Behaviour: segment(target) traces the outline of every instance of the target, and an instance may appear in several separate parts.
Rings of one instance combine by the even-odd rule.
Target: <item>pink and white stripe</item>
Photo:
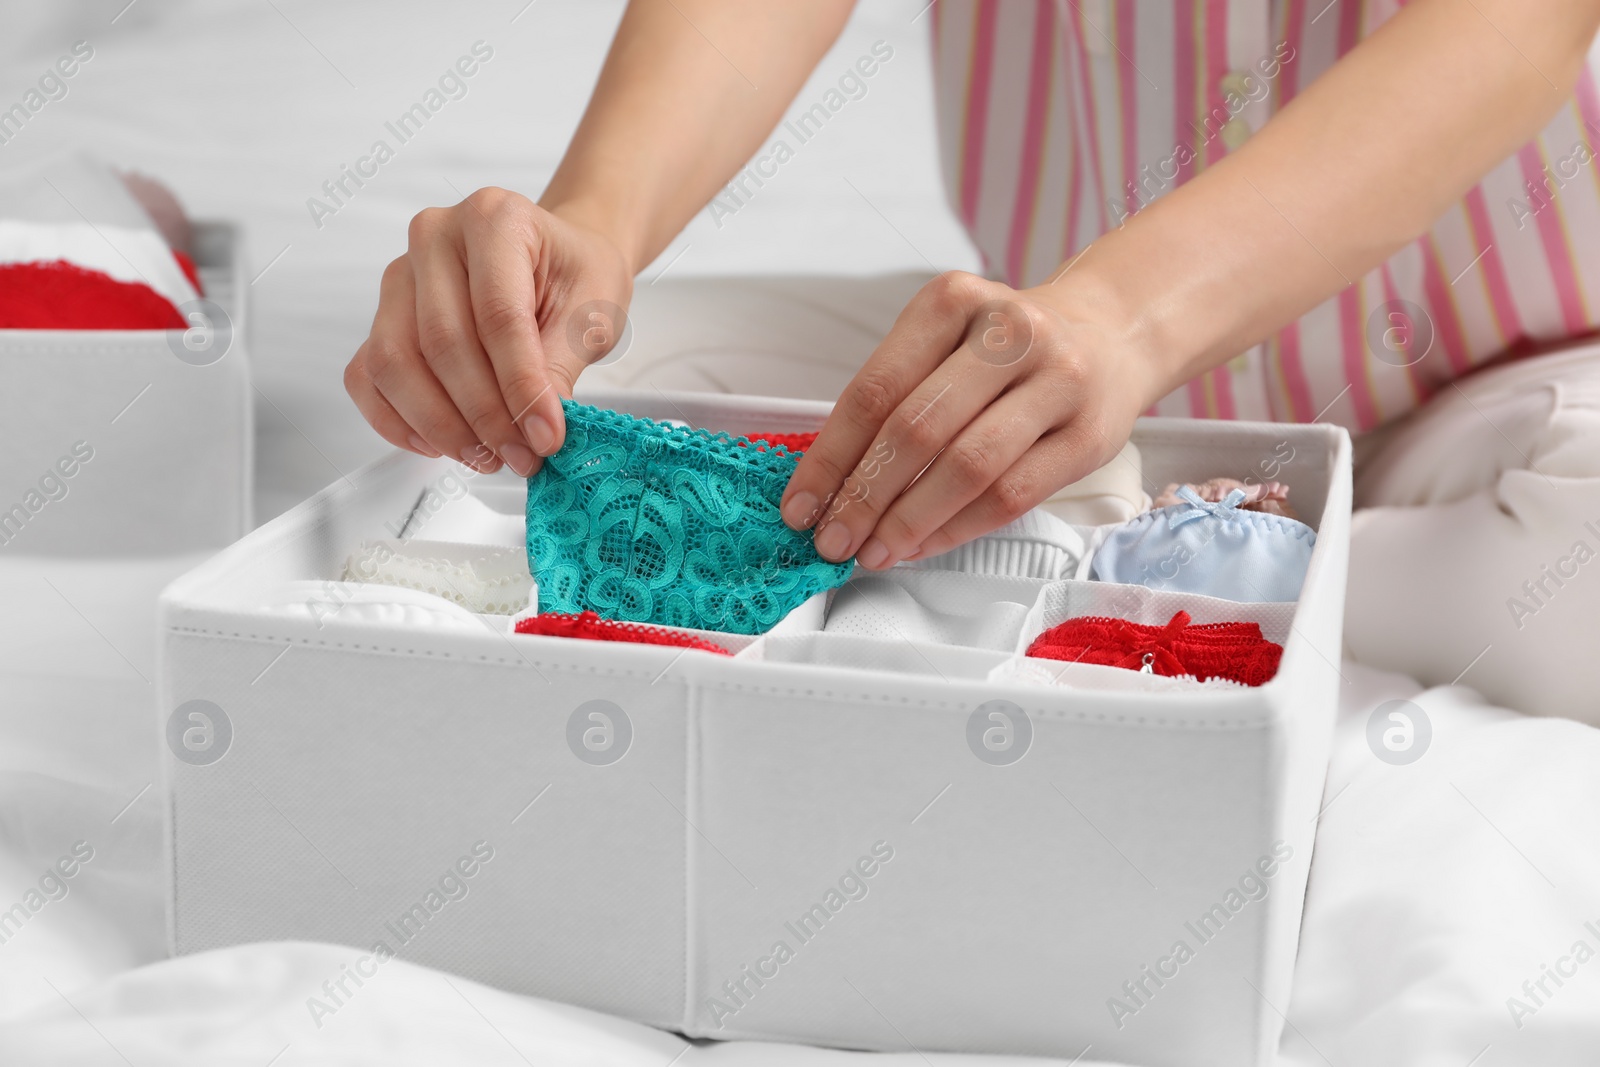
[[[1222,159],[1228,149],[1211,115],[1224,108],[1224,77],[1252,71],[1281,48],[1293,49],[1266,98],[1239,116],[1252,131],[1401,7],[1400,0],[1344,0],[1335,6],[1301,0],[937,0],[930,17],[943,170],[952,204],[994,275],[1017,287],[1037,284],[1126,216]],[[1573,237],[1600,234],[1600,50],[1593,50],[1573,100],[1542,133],[1490,173],[1416,242],[1255,349],[1179,389],[1154,406],[1159,414],[1306,421],[1319,417],[1363,431],[1408,412],[1456,378],[1497,357],[1600,328],[1600,240]],[[1401,301],[1420,307],[1433,325],[1431,348],[1399,358],[1368,340]],[[1194,156],[1169,165],[1179,144]],[[1591,162],[1570,163],[1579,145]]]

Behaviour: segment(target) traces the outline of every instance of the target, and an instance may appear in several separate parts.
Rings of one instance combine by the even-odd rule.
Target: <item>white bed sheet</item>
[[[1600,948],[1586,922],[1600,928],[1600,851],[1592,846],[1600,803],[1600,731],[1560,720],[1535,720],[1486,706],[1465,686],[1421,693],[1408,679],[1346,663],[1347,694],[1318,839],[1292,1005],[1274,1005],[1288,1017],[1282,1067],[1463,1067],[1467,1064],[1588,1064],[1600,1046],[1600,961],[1564,966],[1577,972],[1517,1024],[1505,1003],[1581,940]],[[255,945],[166,961],[162,952],[158,808],[140,789],[156,767],[148,719],[89,707],[59,707],[59,718],[27,732],[11,721],[0,769],[0,809],[6,813],[3,887],[12,897],[80,837],[97,847],[65,900],[49,905],[0,951],[0,1000],[13,1010],[0,1019],[0,1063],[95,1065],[118,1053],[135,1064],[308,1063],[564,1062],[665,1067],[671,1060],[826,1067],[871,1055],[750,1043],[702,1046],[632,1023],[490,989],[396,959],[318,1026],[306,1002],[359,953],[328,945]],[[1397,768],[1374,758],[1364,734],[1370,710],[1389,699],[1411,699],[1429,715],[1435,738],[1421,761]],[[954,1067],[986,1059],[908,1051],[889,1060]],[[126,701],[114,681],[84,691]]]
[[[479,5],[147,0],[69,0],[47,5],[0,3],[9,41],[0,72],[0,106],[12,103],[73,40],[90,39],[96,56],[0,153],[0,166],[83,148],[167,179],[197,215],[241,219],[253,245],[260,518],[268,517],[383,451],[345,399],[338,376],[370,320],[380,266],[402,250],[409,215],[487,183],[537,191],[576,121],[620,6],[619,0],[515,0]],[[165,960],[156,775],[154,592],[196,559],[36,561],[0,556],[0,910],[11,905],[78,839],[96,849],[64,899],[50,904],[0,947],[0,1064],[576,1063],[659,1067],[696,1060],[832,1067],[865,1054],[754,1044],[693,1046],[672,1035],[480,986],[398,961],[318,1030],[304,1002],[350,952],[330,945],[264,945]],[[1411,681],[1346,664],[1345,708],[1318,836],[1293,1003],[1285,1006],[1284,1067],[1448,1067],[1592,1063],[1600,1046],[1600,959],[1583,965],[1518,1020],[1507,1005],[1582,940],[1599,952],[1600,858],[1600,730],[1485,708],[1466,687],[1420,693]],[[859,100],[722,227],[703,214],[647,274],[868,273],[978,266],[937,185],[921,0],[867,0],[802,102],[879,37],[893,42],[897,57]],[[304,202],[478,38],[497,49],[464,100],[452,102],[351,204],[317,230]],[[1426,709],[1436,733],[1428,755],[1407,767],[1385,765],[1366,748],[1365,719],[1380,702],[1406,697]],[[908,1051],[873,1064],[980,1062]]]

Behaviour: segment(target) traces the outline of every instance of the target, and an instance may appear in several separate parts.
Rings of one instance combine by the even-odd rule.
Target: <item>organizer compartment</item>
[[[753,644],[741,656],[744,660],[918,675],[947,680],[959,678],[983,678],[1008,656],[988,649],[956,646],[906,638],[881,638],[822,632],[809,634],[769,635]]]
[[[685,993],[685,666],[695,658],[680,649],[521,636],[424,592],[333,582],[351,545],[403,522],[422,493],[460,484],[444,462],[397,455],[331,488],[205,564],[203,580],[179,583],[164,595],[160,713],[172,885],[168,919],[175,953],[261,940],[320,940],[370,952],[379,941],[407,959],[497,984],[663,1025],[677,1021]],[[429,912],[427,894],[480,841],[495,854],[467,884],[467,895]],[[201,763],[172,739],[196,710],[212,721],[221,757]],[[368,603],[412,603],[443,614],[443,625],[403,625],[369,616]]]
[[[1154,589],[1138,585],[1098,581],[1068,580],[1044,586],[1019,630],[1015,651],[1021,654],[1043,632],[1071,618],[1089,616],[1121,618],[1144,625],[1166,625],[1179,610],[1189,613],[1193,624],[1232,622],[1257,622],[1265,639],[1283,645],[1290,635],[1296,611],[1296,602],[1241,602],[1194,594]]]
[[[1265,640],[1284,646],[1291,634],[1297,606],[1294,602],[1239,602],[1207,596],[1097,580],[1068,580],[1045,585],[1022,623],[1012,656],[989,675],[991,681],[1030,685],[1067,686],[1090,689],[1177,693],[1218,689],[1218,685],[1180,678],[1123,677],[1139,673],[1122,668],[1028,657],[1026,651],[1041,634],[1070,619],[1085,617],[1119,618],[1142,625],[1166,626],[1178,611],[1188,612],[1192,625],[1234,622],[1257,623]]]
[[[1169,605],[1147,589],[1071,581],[1015,587],[1002,628],[951,608],[971,645],[828,631],[821,597],[729,657],[656,647],[506,634],[469,613],[414,627],[362,602],[322,624],[293,604],[305,593],[339,599],[344,558],[364,538],[474,533],[517,510],[519,484],[503,475],[465,478],[448,463],[398,454],[351,476],[228,548],[163,594],[159,727],[165,740],[191,700],[222,712],[232,730],[222,758],[207,763],[163,740],[175,951],[189,952],[259,939],[339,941],[365,951],[477,841],[495,849],[462,898],[448,902],[398,954],[509,989],[591,1007],[699,1036],[793,1040],[871,1049],[1079,1056],[1192,1067],[1270,1063],[1285,1005],[1335,703],[1349,502],[1349,439],[1331,427],[1272,427],[1141,420],[1134,433],[1152,484],[1252,471],[1268,458],[1320,535],[1277,678],[1262,688],[1171,693],[1025,685],[995,675],[1056,614],[1103,609],[1120,596],[1154,622]],[[815,430],[826,406],[756,398],[590,393],[589,402],[735,432]],[[880,577],[917,605],[997,602],[937,598],[964,576],[899,567]],[[1188,938],[1193,957],[1137,1004],[1125,990]],[[1213,912],[1266,857],[1274,866],[1266,896]],[[621,736],[613,707],[628,716],[626,750],[608,763],[584,754]],[[1186,928],[1210,915],[1218,929],[1201,943]]]
[[[1284,911],[1296,914],[1308,856],[1301,840],[1290,841],[1270,899],[1228,917],[1224,934],[1201,946],[1183,925],[1206,914],[1276,842],[1261,776],[1281,738],[1256,694],[1219,692],[1186,717],[1165,696],[1028,691],[973,680],[820,670],[813,665],[739,662],[704,672],[691,713],[691,784],[700,834],[691,843],[691,881],[696,908],[690,953],[695,998],[681,1027],[695,1036],[782,1039],[885,1050],[955,1049],[1071,1058],[1091,1043],[1122,1062],[1233,1064],[1258,1062],[1279,1021],[1239,976],[1276,986],[1283,942]],[[1197,957],[1133,1019],[1116,1019],[1107,1004],[1185,938]],[[973,746],[973,718],[998,705],[1024,715],[1030,737],[1016,761],[984,760]],[[895,853],[870,879],[841,880],[880,841]]]

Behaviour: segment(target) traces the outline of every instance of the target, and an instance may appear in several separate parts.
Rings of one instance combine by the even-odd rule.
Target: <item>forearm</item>
[[[1107,314],[1152,361],[1153,399],[1252,345],[1356,280],[1423,231],[1474,183],[1536,133],[1570,94],[1600,16],[1595,0],[1415,0],[1317,80],[1236,152],[1094,243],[1075,264],[1064,265],[1051,289]]]
[[[625,12],[586,113],[540,204],[609,236],[637,272],[650,262],[759,146],[844,25],[854,0],[809,0],[804,4],[749,3],[744,0],[632,0]]]

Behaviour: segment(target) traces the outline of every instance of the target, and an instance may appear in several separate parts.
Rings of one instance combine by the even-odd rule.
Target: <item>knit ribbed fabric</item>
[[[1041,509],[1035,509],[1000,528],[939,555],[902,565],[914,569],[957,571],[981,575],[1055,579],[1072,577],[1086,549],[1085,538],[1073,526]]]

